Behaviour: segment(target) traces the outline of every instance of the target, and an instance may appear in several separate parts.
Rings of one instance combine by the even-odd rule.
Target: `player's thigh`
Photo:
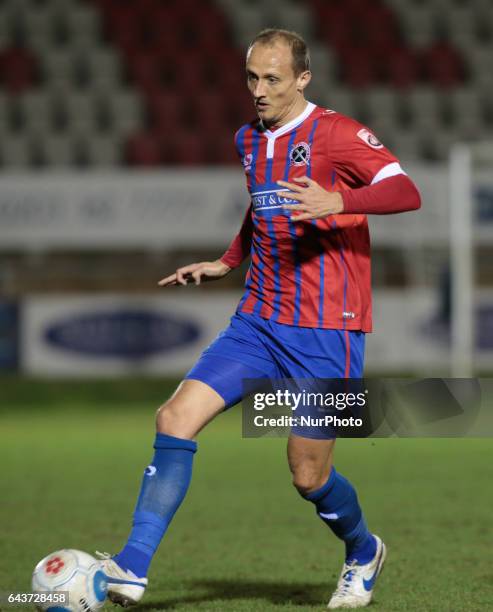
[[[291,433],[288,439],[287,452],[289,467],[293,477],[293,483],[300,492],[305,493],[318,489],[327,481],[332,467],[333,455],[335,443],[335,439],[316,439],[304,437]]]
[[[292,433],[299,437],[320,440],[332,440],[338,435],[336,429],[328,417],[334,413],[329,404],[324,403],[323,398],[341,393],[356,392],[362,383],[365,341],[364,332],[329,329],[301,328],[288,329],[283,326],[277,334],[283,342],[280,349],[275,352],[285,379],[284,384],[292,393],[298,393],[301,399],[294,414],[298,420],[292,427]]]
[[[159,408],[156,420],[156,426],[158,432],[186,439],[192,439],[219,413],[224,409],[225,403],[223,398],[212,388],[203,382],[195,380],[183,380],[169,400]]]
[[[249,323],[239,317],[233,316],[229,327],[219,334],[212,344],[206,348],[199,359],[187,374],[175,393],[158,411],[157,425],[158,431],[179,437],[194,438],[202,428],[220,412],[238,403],[243,398],[243,380],[248,379],[260,379],[277,376],[277,367],[269,353]]]
[[[257,379],[274,378],[280,374],[275,361],[262,339],[261,333],[252,324],[248,318],[236,315],[232,317],[230,326],[220,333],[211,345],[206,348],[197,362],[187,374],[186,379],[201,381],[213,389],[223,398],[225,408],[230,408],[242,400],[244,392],[244,380],[249,379]],[[249,385],[249,392],[253,388]]]

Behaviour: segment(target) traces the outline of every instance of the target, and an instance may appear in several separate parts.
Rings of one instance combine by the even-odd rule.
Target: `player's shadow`
[[[284,583],[264,581],[226,580],[215,580],[210,579],[190,582],[190,594],[179,597],[146,602],[133,608],[137,612],[142,612],[146,610],[172,610],[182,604],[196,604],[210,602],[215,600],[223,602],[246,599],[258,600],[263,599],[273,604],[286,605],[313,606],[319,608],[327,602],[335,586],[331,581],[320,583],[294,582]],[[200,594],[195,595],[191,593],[206,590]]]

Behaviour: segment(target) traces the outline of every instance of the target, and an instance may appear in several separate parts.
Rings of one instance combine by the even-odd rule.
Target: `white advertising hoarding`
[[[24,372],[41,375],[70,376],[103,376],[148,374],[165,375],[180,375],[190,368],[203,350],[229,322],[241,295],[233,292],[204,295],[190,287],[176,290],[183,295],[166,297],[151,296],[109,295],[104,296],[84,295],[28,298],[23,302],[21,330],[21,367]]]
[[[243,172],[239,169],[196,170],[168,169],[163,171],[98,173],[49,173],[5,175],[0,182],[0,249],[16,248],[37,249],[49,248],[110,249],[117,247],[132,248],[221,247],[227,245],[236,233],[249,203]],[[431,242],[436,245],[447,242],[449,233],[448,188],[447,170],[445,166],[418,165],[405,168],[420,188],[423,204],[420,212],[401,215],[371,216],[370,223],[373,242],[386,245],[415,246]],[[484,176],[478,188],[482,203],[489,193],[493,203],[493,181]]]
[[[152,296],[137,298],[127,295],[36,297],[25,300],[22,311],[21,363],[23,371],[31,374],[54,376],[103,376],[148,374],[180,376],[190,368],[203,350],[229,322],[240,297],[236,292],[222,292],[206,295],[193,287],[177,290],[181,295],[161,297]],[[431,289],[418,290],[378,290],[374,292],[374,333],[367,336],[366,365],[367,372],[413,372],[428,375],[447,373],[450,355],[446,321],[441,320],[439,295]],[[478,320],[482,333],[477,346],[477,366],[487,368],[493,363],[493,292],[481,294],[478,313]]]

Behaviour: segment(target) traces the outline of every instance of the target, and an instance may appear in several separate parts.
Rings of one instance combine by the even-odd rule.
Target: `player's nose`
[[[252,92],[256,102],[260,100],[265,94],[265,88],[263,84],[259,81]]]

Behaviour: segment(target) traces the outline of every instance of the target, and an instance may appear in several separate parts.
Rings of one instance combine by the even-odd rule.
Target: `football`
[[[35,567],[32,578],[32,590],[39,596],[36,602],[37,609],[42,611],[87,612],[93,612],[99,609],[104,605],[108,587],[106,577],[98,561],[90,555],[82,551],[71,549],[63,549],[52,553],[41,560]]]

